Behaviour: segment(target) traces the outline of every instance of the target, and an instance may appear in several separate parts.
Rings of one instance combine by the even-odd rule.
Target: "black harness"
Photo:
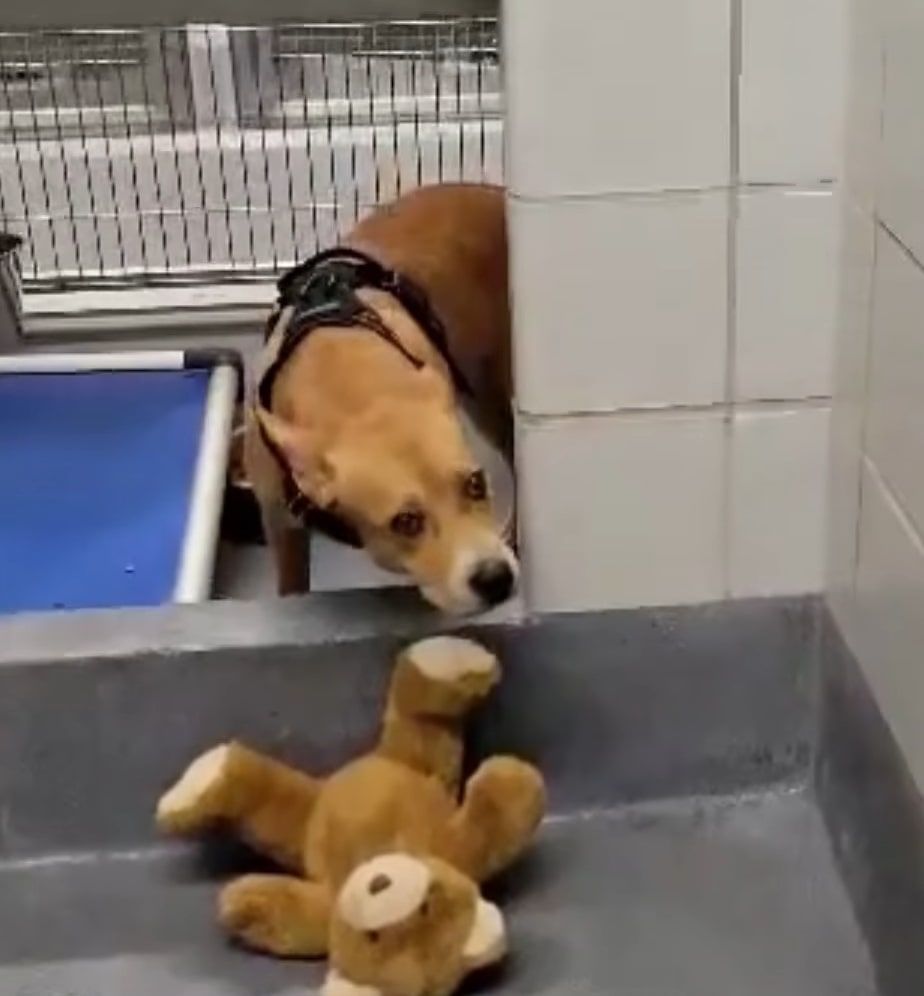
[[[259,404],[270,411],[273,385],[281,369],[304,339],[318,328],[364,328],[386,341],[418,369],[425,367],[425,362],[408,349],[378,315],[359,298],[358,291],[363,288],[377,289],[392,294],[422,330],[446,363],[457,389],[466,396],[471,394],[470,386],[449,353],[445,328],[422,289],[403,275],[382,265],[367,255],[352,249],[332,249],[320,253],[284,274],[277,283],[278,294],[276,306],[267,326],[266,339],[271,336],[283,311],[291,306],[292,311],[274,359],[261,378],[257,391]],[[261,427],[263,440],[278,463],[283,476],[284,499],[289,512],[307,529],[321,532],[338,542],[357,547],[363,545],[356,529],[333,510],[319,506],[299,489],[281,452]]]

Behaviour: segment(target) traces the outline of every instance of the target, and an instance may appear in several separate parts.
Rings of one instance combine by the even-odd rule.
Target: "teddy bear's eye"
[[[420,909],[420,913],[422,917],[428,916],[430,911],[430,903],[426,901],[422,903]]]
[[[368,931],[366,936],[369,941],[373,943],[377,943],[380,939],[380,935],[378,931]]]

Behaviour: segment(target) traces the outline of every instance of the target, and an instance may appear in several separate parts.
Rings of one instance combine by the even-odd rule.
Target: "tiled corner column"
[[[836,240],[831,181],[835,175],[841,36],[818,14],[794,61],[789,28],[806,20],[797,0],[505,0],[504,15],[507,150],[522,533],[528,601],[537,610],[570,610],[706,601],[729,596],[814,590],[822,584],[825,463]],[[844,0],[809,0],[826,9]],[[831,56],[819,69],[818,50]]]
[[[924,792],[924,660],[924,280],[924,131],[919,100],[924,88],[924,6],[916,0],[851,0],[846,174],[830,492],[829,597],[838,620],[907,759],[919,787]]]
[[[833,377],[839,230],[839,183],[843,174],[843,121],[846,92],[847,0],[741,0],[736,182],[734,337],[731,344],[734,389],[731,515],[729,558],[730,595],[741,596],[822,590],[824,584],[828,445]]]

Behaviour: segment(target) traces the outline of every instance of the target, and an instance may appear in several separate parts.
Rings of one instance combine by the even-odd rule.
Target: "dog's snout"
[[[469,578],[469,587],[484,604],[491,606],[498,605],[508,599],[513,591],[515,580],[514,572],[511,567],[505,560],[497,558],[484,561],[478,564]]]

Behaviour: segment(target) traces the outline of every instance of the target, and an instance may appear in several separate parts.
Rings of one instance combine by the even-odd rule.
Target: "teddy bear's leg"
[[[453,795],[459,790],[463,748],[462,727],[465,717],[491,690],[499,679],[499,665],[495,656],[474,641],[450,636],[438,636],[414,643],[399,655],[392,677],[378,753],[394,759],[428,775],[437,775]]]
[[[319,957],[327,954],[330,900],[327,889],[318,883],[281,875],[261,875],[253,874],[233,881],[224,888],[219,898],[219,919],[224,928],[236,939],[250,948],[282,957]]]
[[[529,845],[542,818],[545,806],[545,789],[542,777],[536,768],[516,758],[497,756],[485,760],[467,782],[462,803],[449,824],[439,855],[480,883],[485,881],[515,861]]]
[[[163,832],[180,835],[196,834],[216,825],[226,825],[249,844],[287,869],[301,872],[305,828],[322,783],[237,743],[231,742],[214,748],[195,760],[172,788],[160,799],[157,809],[157,821]]]

